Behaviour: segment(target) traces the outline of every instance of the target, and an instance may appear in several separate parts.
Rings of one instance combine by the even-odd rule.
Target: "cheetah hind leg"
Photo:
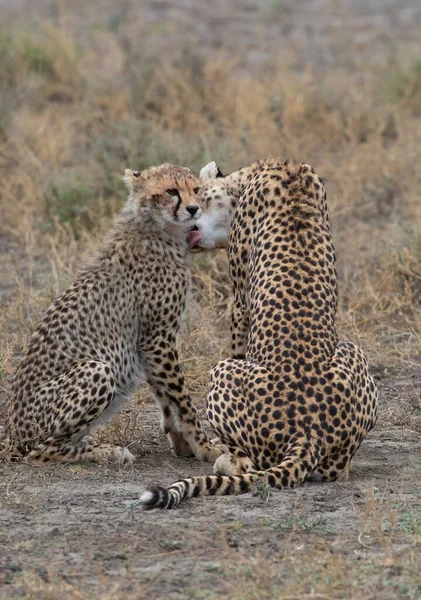
[[[352,459],[347,457],[345,466],[341,466],[339,469],[337,462],[329,466],[320,466],[311,473],[306,477],[306,481],[318,482],[337,481],[343,483],[347,482],[349,478],[349,474],[352,464]]]
[[[116,388],[111,369],[104,363],[97,361],[91,361],[78,363],[71,370],[52,381],[48,385],[47,393],[50,402],[51,410],[48,421],[43,423],[43,429],[51,432],[48,438],[34,448],[28,456],[29,460],[43,463],[50,462],[64,462],[71,463],[91,461],[100,462],[133,462],[134,456],[126,449],[108,444],[96,444],[88,435],[90,430],[95,429],[98,424],[106,421],[115,411],[111,405],[115,397]]]
[[[51,436],[45,443],[41,444],[37,447],[29,454],[28,459],[35,462],[42,463],[50,462],[73,463],[79,463],[92,461],[97,463],[118,462],[122,464],[129,463],[133,463],[135,457],[128,449],[108,444],[96,444],[93,440],[89,438],[81,440],[78,444],[73,444],[71,441],[59,440]]]

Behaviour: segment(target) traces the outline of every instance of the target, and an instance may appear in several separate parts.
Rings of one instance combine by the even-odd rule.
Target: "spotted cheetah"
[[[362,350],[352,343],[338,341],[335,325],[338,298],[334,248],[332,244],[324,184],[309,165],[290,161],[265,160],[225,177],[218,177],[213,163],[202,172],[202,199],[207,207],[197,223],[198,230],[191,235],[191,245],[208,248],[226,243],[222,230],[229,226],[228,215],[234,212],[229,239],[229,265],[234,294],[232,321],[232,358],[220,362],[212,369],[207,408],[208,419],[229,451],[215,460],[214,475],[188,478],[168,487],[150,487],[140,498],[144,508],[174,508],[185,499],[205,495],[239,494],[249,491],[261,480],[278,489],[297,486],[308,477],[332,482],[346,475],[352,458],[365,437],[375,424],[377,415],[377,391]]]
[[[140,172],[125,170],[125,180],[129,190],[129,198],[99,251],[81,271],[73,283],[50,307],[35,330],[12,381],[9,409],[8,445],[12,454],[43,462],[116,461],[131,462],[134,457],[127,449],[94,442],[91,435],[98,427],[113,417],[137,389],[144,375],[156,398],[162,414],[162,425],[175,455],[195,454],[199,459],[214,460],[221,452],[209,443],[197,418],[196,411],[186,390],[177,352],[176,339],[191,280],[187,233],[201,212],[197,199],[200,182],[189,169],[167,164]]]

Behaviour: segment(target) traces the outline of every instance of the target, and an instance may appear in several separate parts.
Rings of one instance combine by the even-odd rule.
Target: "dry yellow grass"
[[[291,157],[311,163],[326,182],[338,260],[340,293],[339,328],[341,336],[361,344],[376,371],[401,373],[421,363],[421,204],[419,200],[421,152],[421,72],[416,47],[410,56],[376,57],[347,70],[334,64],[322,73],[315,68],[295,70],[293,51],[274,57],[265,69],[246,68],[241,52],[183,53],[181,46],[174,49],[174,59],[156,54],[142,41],[143,21],[134,19],[105,27],[69,26],[70,17],[58,25],[44,19],[29,25],[17,20],[0,30],[0,252],[0,291],[3,305],[0,315],[0,385],[7,391],[9,377],[31,330],[50,301],[67,286],[79,264],[101,239],[126,195],[120,178],[126,167],[139,169],[168,160],[197,169],[212,159],[226,172],[265,156]],[[222,578],[225,599],[376,598],[377,589],[386,597],[421,598],[416,566],[420,559],[419,521],[411,520],[413,532],[407,538],[397,524],[403,520],[392,506],[373,496],[368,497],[361,517],[361,537],[347,548],[348,540],[296,539],[293,528],[278,563],[236,555],[227,544],[224,559],[231,566]],[[196,399],[204,399],[210,366],[227,354],[230,292],[225,253],[219,252],[194,257],[194,292],[182,334],[181,353],[188,386]],[[148,392],[142,389],[125,412],[98,435],[129,446],[138,439],[140,408]],[[29,573],[21,578],[28,598],[57,598],[54,572],[48,581]],[[413,409],[403,403],[386,416],[386,422],[413,430],[419,425]],[[88,598],[90,594],[62,584],[62,598]],[[106,584],[101,597],[128,598],[124,589],[111,590]],[[179,598],[217,598],[194,589]],[[139,599],[149,586],[133,584]]]
[[[132,74],[130,52],[124,52],[117,33],[90,31],[89,45],[45,23],[30,31],[3,31],[0,39],[3,50],[0,67],[4,77],[4,103],[1,145],[2,188],[1,193],[3,247],[16,244],[25,254],[25,271],[8,264],[9,278],[28,276],[28,263],[44,259],[44,276],[57,293],[68,281],[82,255],[100,239],[125,194],[120,178],[124,166],[141,167],[168,159],[197,168],[209,159],[216,159],[225,172],[265,155],[291,156],[311,162],[327,181],[341,281],[340,328],[368,348],[373,362],[415,361],[420,349],[418,308],[420,284],[421,235],[418,224],[421,211],[418,197],[420,146],[420,70],[409,66],[368,64],[357,82],[355,74],[333,69],[320,80],[317,73],[294,74],[285,62],[273,65],[270,74],[243,73],[237,61],[219,53],[194,65],[174,65],[164,59],[158,69]],[[214,269],[215,259],[200,260],[195,270],[203,269],[216,286],[227,283],[224,269]],[[98,76],[98,66],[105,54],[113,58],[112,64]],[[206,298],[207,290],[201,289],[199,298]]]

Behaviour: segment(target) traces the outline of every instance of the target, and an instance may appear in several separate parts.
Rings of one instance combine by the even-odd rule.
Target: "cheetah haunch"
[[[303,163],[265,160],[225,177],[219,177],[216,165],[212,163],[202,170],[202,197],[207,207],[197,224],[198,230],[191,239],[191,246],[208,248],[225,243],[223,229],[227,231],[231,214],[236,206],[229,239],[229,265],[234,294],[232,318],[232,359],[223,360],[212,369],[207,409],[208,420],[229,450],[215,461],[214,475],[189,478],[175,483],[168,488],[150,487],[140,498],[144,508],[172,508],[188,498],[207,495],[241,494],[250,490],[261,480],[275,488],[295,487],[309,477],[330,481],[343,477],[348,471],[351,460],[364,438],[374,425],[377,417],[377,391],[362,351],[350,342],[338,342],[335,326],[337,303],[337,279],[324,184],[311,167]]]
[[[81,271],[71,286],[52,304],[35,330],[14,377],[9,402],[9,422],[7,443],[12,453],[40,461],[75,462],[89,460],[109,460],[132,461],[134,457],[127,449],[95,443],[89,435],[116,414],[137,389],[144,375],[162,411],[162,425],[175,454],[194,454],[202,460],[214,460],[221,452],[209,443],[196,416],[196,411],[186,390],[176,348],[176,339],[191,280],[187,235],[200,212],[196,196],[200,182],[189,169],[165,164],[140,173],[126,170],[125,179],[130,192],[128,200],[98,253]]]

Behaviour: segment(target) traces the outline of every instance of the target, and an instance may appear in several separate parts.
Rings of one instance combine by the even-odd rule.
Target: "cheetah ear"
[[[130,169],[126,169],[124,173],[124,177],[123,178],[130,193],[137,189],[141,186],[142,177],[140,171],[133,171]]]
[[[223,177],[223,175],[221,171],[214,161],[212,161],[202,168],[199,175],[201,182],[204,182],[209,179],[214,179],[219,177]]]

